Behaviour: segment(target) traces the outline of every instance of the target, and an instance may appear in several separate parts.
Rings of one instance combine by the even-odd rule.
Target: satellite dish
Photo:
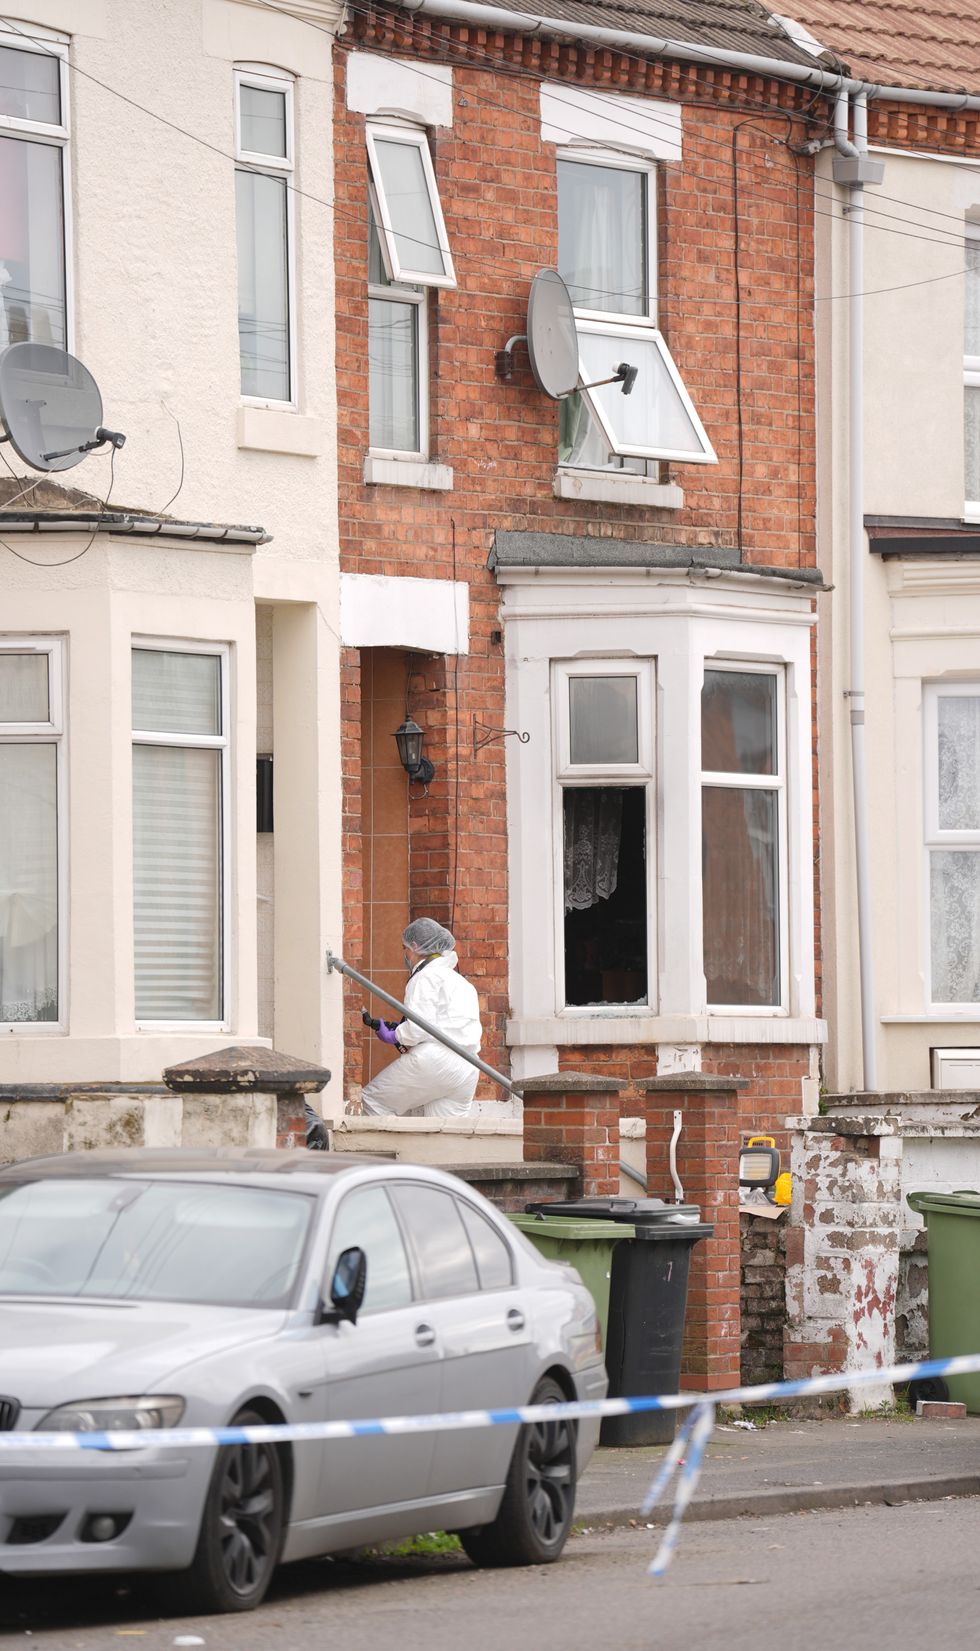
[[[87,453],[109,442],[115,448],[123,446],[125,436],[102,428],[103,403],[93,374],[75,357],[52,346],[25,341],[8,347],[0,356],[0,416],[6,433],[0,440],[9,440],[15,452],[28,466],[44,472],[66,470],[78,464]]]
[[[532,373],[539,388],[552,399],[564,398],[576,389],[579,379],[579,348],[573,305],[565,283],[556,271],[544,268],[533,278],[529,299],[527,323],[527,343]]]

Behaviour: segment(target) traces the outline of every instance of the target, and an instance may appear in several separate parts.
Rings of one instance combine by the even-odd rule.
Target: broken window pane
[[[564,791],[564,886],[565,1000],[568,1005],[648,1003],[646,824],[646,787],[571,787]]]

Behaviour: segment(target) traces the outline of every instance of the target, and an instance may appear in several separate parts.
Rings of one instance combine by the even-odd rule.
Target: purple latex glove
[[[376,1036],[384,1043],[390,1045],[397,1046],[396,1029],[388,1027],[386,1023],[382,1021],[376,1031]]]

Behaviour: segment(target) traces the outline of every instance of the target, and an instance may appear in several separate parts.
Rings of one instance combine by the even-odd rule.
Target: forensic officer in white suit
[[[365,1018],[382,1041],[396,1048],[402,1058],[387,1067],[363,1089],[364,1112],[375,1115],[417,1113],[432,1117],[464,1116],[472,1112],[479,1071],[409,1019],[396,1024]],[[409,924],[403,934],[406,965],[410,972],[404,998],[405,1005],[451,1037],[456,1043],[476,1055],[480,1048],[482,1032],[477,991],[459,972],[453,934],[430,918],[421,918]]]

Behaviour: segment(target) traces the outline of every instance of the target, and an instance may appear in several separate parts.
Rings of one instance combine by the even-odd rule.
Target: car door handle
[[[519,1310],[515,1308],[508,1311],[507,1316],[507,1325],[510,1330],[516,1332],[522,1330],[525,1326],[525,1315]]]
[[[415,1338],[416,1344],[420,1347],[427,1347],[433,1345],[436,1339],[436,1333],[432,1326],[422,1323],[417,1326],[415,1332]]]

